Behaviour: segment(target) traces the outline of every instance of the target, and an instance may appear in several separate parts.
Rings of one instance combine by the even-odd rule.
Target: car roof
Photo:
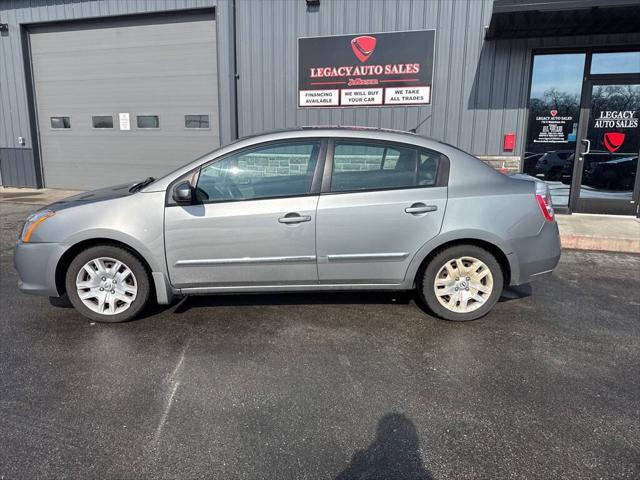
[[[249,140],[265,136],[293,133],[296,132],[313,132],[323,136],[329,136],[338,132],[366,132],[373,133],[373,132],[398,134],[412,136],[421,136],[414,132],[386,128],[362,126],[334,125],[307,125],[282,129],[276,129],[254,134],[243,136],[231,143],[237,143],[245,140]]]

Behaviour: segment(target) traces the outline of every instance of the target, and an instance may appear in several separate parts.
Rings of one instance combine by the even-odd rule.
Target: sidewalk
[[[598,215],[575,214],[571,215],[555,215],[560,229],[562,247],[569,249],[592,250],[635,253],[640,254],[640,220],[633,217]],[[48,204],[81,192],[77,191],[46,189],[25,189],[0,187],[0,203],[17,203],[28,204],[36,206]]]
[[[33,205],[37,206],[42,205],[46,205],[63,199],[70,196],[82,193],[82,191],[70,190],[44,189],[18,188],[8,187],[0,187],[0,203],[17,203]]]
[[[570,249],[612,251],[617,252],[640,253],[640,219],[632,217],[583,214],[575,214],[571,215],[555,215],[560,229],[562,247]]]

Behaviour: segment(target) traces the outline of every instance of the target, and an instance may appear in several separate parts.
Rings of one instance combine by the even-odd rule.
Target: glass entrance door
[[[578,153],[573,182],[572,197],[573,211],[587,213],[637,215],[640,183],[638,172],[638,158],[640,151],[640,79],[625,80],[605,79],[589,80],[589,83],[581,112]]]

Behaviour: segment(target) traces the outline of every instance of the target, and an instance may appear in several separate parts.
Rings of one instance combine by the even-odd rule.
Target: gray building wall
[[[493,0],[321,0],[318,8],[307,8],[304,1],[273,0],[262,2],[238,0],[239,121],[241,134],[245,135],[275,128],[320,124],[361,125],[409,130],[425,119],[418,129],[419,133],[450,143],[479,156],[488,157],[516,157],[522,156],[532,48],[588,46],[593,45],[640,44],[640,35],[618,35],[484,41],[485,26],[490,22]],[[418,29],[436,29],[436,48],[432,105],[416,107],[383,107],[320,109],[297,109],[296,74],[297,37],[348,34]],[[517,149],[513,152],[502,151],[503,134],[516,132]]]
[[[319,7],[307,7],[303,0],[237,0],[238,113],[239,135],[243,136],[271,129],[316,124],[364,125],[410,130],[423,120],[419,133],[454,144],[479,156],[515,160],[522,155],[532,48],[571,47],[640,44],[640,34],[485,41],[484,30],[491,17],[492,0],[321,0]],[[297,63],[297,37],[348,34],[403,30],[407,29],[436,29],[436,54],[432,106],[404,107],[324,109],[298,109],[296,95]],[[216,6],[221,138],[223,144],[234,139],[233,55],[232,0],[50,0],[14,1],[0,0],[0,22],[9,23],[9,34],[0,38],[0,158],[4,182],[9,185],[8,174],[28,185],[36,185],[37,173],[33,167],[30,123],[20,30],[21,25],[36,22]],[[502,152],[503,133],[516,132],[516,151]],[[26,137],[25,147],[17,144],[18,136]]]

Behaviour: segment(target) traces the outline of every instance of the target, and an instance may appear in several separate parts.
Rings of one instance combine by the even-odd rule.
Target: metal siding
[[[7,186],[30,187],[36,187],[35,178],[35,172],[33,154],[33,150],[29,148],[0,148],[0,168],[2,172],[2,185]]]
[[[481,156],[517,155],[522,152],[502,152],[502,139],[505,132],[515,132],[519,146],[524,136],[531,47],[548,46],[579,46],[625,44],[638,39],[638,35],[616,35],[484,41],[484,28],[491,16],[493,0],[322,0],[319,7],[307,8],[304,1],[277,0],[257,3],[251,0],[238,0],[239,123],[241,137],[270,129],[315,124],[332,124],[376,126],[408,130],[425,120],[418,132],[455,145]],[[436,28],[436,53],[434,79],[433,105],[424,107],[402,107],[318,109],[296,107],[297,38],[301,37]]]

